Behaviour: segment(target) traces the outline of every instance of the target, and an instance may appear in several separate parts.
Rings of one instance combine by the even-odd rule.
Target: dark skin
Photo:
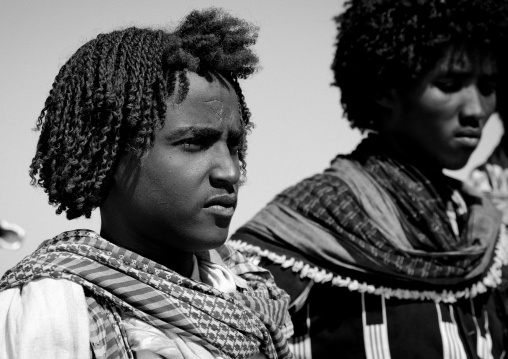
[[[376,100],[385,110],[381,120],[379,134],[384,146],[391,155],[418,168],[431,183],[444,202],[448,202],[450,198],[449,182],[443,178],[443,169],[457,170],[466,165],[471,155],[478,145],[486,122],[496,110],[497,100],[496,84],[497,72],[495,62],[489,52],[481,52],[477,50],[467,50],[462,44],[457,46],[449,45],[443,55],[433,68],[423,74],[410,86],[402,89],[392,89]]]
[[[391,90],[379,102],[386,110],[379,132],[389,150],[401,158],[405,159],[426,173],[433,174],[441,173],[443,169],[457,170],[465,165],[478,144],[484,127],[488,119],[496,110],[496,79],[497,72],[494,60],[490,56],[472,52],[458,51],[453,47],[449,47],[439,62],[429,71],[425,73],[409,88]]]
[[[155,132],[154,146],[139,159],[130,154],[125,154],[121,159],[115,174],[113,183],[106,199],[101,206],[101,236],[118,245],[133,251],[188,277],[192,274],[194,253],[219,247],[226,241],[230,222],[236,207],[238,189],[241,175],[241,167],[238,154],[241,137],[244,131],[237,96],[233,88],[224,80],[210,82],[194,73],[188,73],[190,85],[189,94],[181,104],[175,104],[172,98],[167,101],[166,121],[162,129]]]

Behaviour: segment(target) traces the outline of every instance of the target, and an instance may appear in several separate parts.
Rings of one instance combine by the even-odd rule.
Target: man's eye
[[[480,93],[484,96],[489,96],[497,92],[497,85],[496,81],[489,80],[485,80],[483,81],[479,81],[478,85],[478,89]]]
[[[233,154],[238,155],[238,154],[240,150],[240,146],[236,145],[238,146],[229,146],[230,153]]]
[[[445,93],[451,93],[459,91],[463,86],[463,82],[456,80],[441,80],[435,82],[434,85],[436,87]]]
[[[236,139],[229,140],[228,143],[228,147],[230,151],[230,153],[238,153],[240,150],[241,145],[241,141],[242,140],[234,138]]]
[[[208,140],[201,138],[189,138],[181,141],[177,144],[180,146],[185,150],[191,152],[196,152],[205,150],[211,147],[213,141]]]

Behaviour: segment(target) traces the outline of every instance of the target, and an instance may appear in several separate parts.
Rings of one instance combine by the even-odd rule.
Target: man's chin
[[[447,170],[456,171],[461,169],[465,167],[468,162],[470,156],[468,156],[466,160],[459,160],[449,161],[442,167]]]
[[[200,238],[200,243],[199,247],[200,247],[199,251],[215,249],[223,245],[227,241],[229,231],[229,227],[224,228],[215,228],[209,231]]]

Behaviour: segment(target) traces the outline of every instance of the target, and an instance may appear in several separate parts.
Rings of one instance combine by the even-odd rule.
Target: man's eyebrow
[[[175,140],[179,139],[183,137],[212,137],[221,135],[221,131],[211,127],[189,126],[185,127],[181,127],[173,130],[165,136],[169,140]]]
[[[465,68],[461,66],[456,66],[450,65],[452,66],[443,67],[439,68],[437,72],[435,73],[439,76],[454,75],[462,76],[463,74],[464,76],[469,75],[473,73],[473,68],[469,68],[469,67]]]
[[[229,131],[228,135],[228,139],[231,140],[239,140],[243,137],[245,130],[244,126],[239,128],[236,128]]]
[[[474,68],[465,67],[467,68],[461,67],[457,67],[451,66],[447,68],[438,69],[437,74],[439,76],[453,75],[456,76],[467,76],[472,74],[476,71],[475,70]],[[493,70],[488,72],[486,71],[481,75],[485,76],[497,76],[497,71],[498,70],[494,69]]]

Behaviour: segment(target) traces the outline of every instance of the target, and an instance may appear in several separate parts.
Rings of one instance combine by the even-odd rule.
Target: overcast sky
[[[215,0],[99,0],[46,0],[42,1],[4,0],[0,6],[0,113],[1,119],[0,144],[0,218],[21,225],[26,231],[26,241],[19,251],[0,250],[0,274],[31,252],[44,240],[70,229],[85,228],[100,231],[99,211],[89,220],[67,221],[64,215],[58,216],[49,204],[44,190],[29,186],[28,168],[35,151],[38,133],[31,131],[42,108],[52,83],[61,65],[85,42],[100,33],[133,25],[163,27],[175,25],[191,9],[218,6],[261,27],[259,41],[255,48],[261,59],[262,71],[241,84],[256,127],[249,138],[248,165],[248,181],[240,190],[239,205],[231,226],[231,233],[251,217],[279,191],[303,178],[322,171],[336,154],[350,152],[360,140],[360,134],[349,129],[347,121],[342,118],[338,90],[330,85],[333,79],[330,67],[334,51],[335,28],[332,18],[340,11],[343,1],[333,0]],[[466,168],[453,174],[462,179],[470,168],[484,159],[498,141],[501,131],[499,121],[493,120],[488,124],[480,147]]]

